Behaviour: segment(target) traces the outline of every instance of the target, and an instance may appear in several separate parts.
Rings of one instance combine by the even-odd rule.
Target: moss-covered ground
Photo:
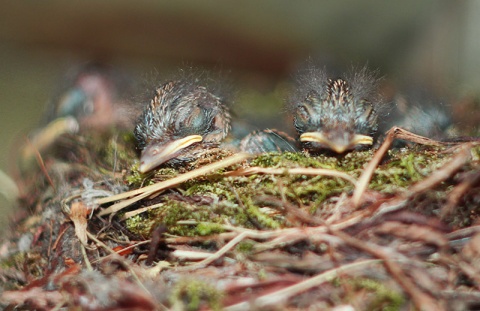
[[[56,306],[100,310],[111,308],[139,308],[146,310],[221,310],[277,309],[300,310],[316,304],[321,310],[348,304],[359,310],[402,310],[423,307],[433,310],[438,307],[445,310],[472,307],[478,297],[478,247],[475,242],[480,210],[480,147],[474,143],[437,147],[414,145],[390,149],[375,169],[362,196],[361,204],[355,204],[352,199],[362,175],[377,150],[355,151],[342,155],[310,155],[303,152],[262,154],[168,187],[127,205],[116,213],[100,216],[104,210],[131,197],[104,204],[97,204],[99,199],[157,184],[231,157],[232,151],[212,149],[200,159],[181,167],[165,166],[146,174],[138,172],[138,155],[131,134],[63,135],[43,157],[43,165],[21,171],[24,187],[14,231],[3,240],[0,276],[4,283],[2,299],[9,302],[5,307],[20,306],[24,308],[48,309]],[[86,210],[78,215],[72,212],[73,202]],[[319,169],[346,174],[338,177],[323,173]],[[78,235],[83,232],[87,234],[87,243],[81,242]]]

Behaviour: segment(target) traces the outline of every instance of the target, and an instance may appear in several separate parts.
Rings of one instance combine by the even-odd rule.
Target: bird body
[[[239,150],[252,154],[256,155],[271,152],[276,152],[280,153],[285,152],[298,152],[295,142],[295,140],[285,133],[277,130],[271,129],[267,129],[260,131],[254,131],[250,133],[241,140],[239,144]]]
[[[165,83],[155,91],[154,97],[144,110],[136,124],[134,132],[138,147],[141,151],[141,157],[140,172],[147,172],[164,163],[174,164],[193,161],[203,149],[218,146],[227,135],[230,129],[230,115],[226,105],[220,97],[209,92],[205,87],[183,80],[179,80]]]
[[[377,92],[378,79],[364,68],[352,74],[347,74],[345,78],[332,79],[328,78],[325,70],[310,66],[306,71],[300,74],[297,79],[297,89],[290,101],[289,105],[294,118],[294,124],[304,148],[311,152],[319,152],[323,150],[329,150],[338,153],[342,153],[359,147],[371,145],[378,128],[376,107],[380,104],[381,100]]]

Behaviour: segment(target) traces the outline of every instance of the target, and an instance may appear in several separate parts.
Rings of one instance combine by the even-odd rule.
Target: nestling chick
[[[132,126],[130,117],[131,113],[129,105],[124,99],[131,95],[133,88],[133,82],[126,74],[109,66],[97,63],[88,63],[75,71],[73,76],[66,79],[65,85],[61,93],[57,97],[49,112],[49,121],[70,116],[74,118],[82,129],[90,129],[103,131],[112,127],[121,128],[127,128]]]
[[[432,139],[441,140],[447,139],[451,131],[455,133],[455,128],[452,123],[452,119],[450,115],[449,106],[430,94],[434,93],[421,89],[407,89],[406,94],[397,94],[393,99],[394,106],[391,113],[382,126],[385,132],[393,126],[397,126],[421,136],[427,137]]]
[[[154,169],[160,165],[166,163],[175,165],[194,160],[205,149],[218,146],[227,135],[230,129],[230,116],[227,106],[220,97],[209,92],[206,88],[184,80],[180,80],[167,83],[157,89],[151,102],[145,109],[136,124],[134,132],[138,147],[141,151],[140,165],[139,170],[144,173]]]
[[[378,80],[374,74],[369,73],[365,67],[352,74],[348,74],[345,79],[341,78],[333,79],[328,78],[325,70],[311,66],[296,79],[297,88],[289,103],[289,107],[294,119],[294,125],[299,135],[299,139],[306,150],[315,153],[330,150],[340,154],[353,149],[372,145],[378,126],[376,109],[381,103],[377,90]]]
[[[63,134],[74,134],[80,131],[103,132],[107,133],[112,129],[129,129],[133,126],[130,105],[125,99],[129,97],[130,93],[133,89],[133,80],[126,73],[103,64],[97,63],[88,63],[78,68],[74,68],[71,73],[65,76],[59,88],[48,107],[43,126],[31,134],[29,139],[30,143],[25,145],[20,151],[19,166],[21,170],[28,171],[37,161],[36,157],[38,153],[45,156]]]

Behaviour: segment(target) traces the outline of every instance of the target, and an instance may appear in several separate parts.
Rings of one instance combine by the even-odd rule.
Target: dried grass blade
[[[218,259],[222,256],[239,243],[248,236],[248,232],[242,232],[234,238],[223,247],[215,253],[210,256],[209,256],[200,262],[194,264],[183,268],[179,268],[179,270],[186,271],[198,269],[203,268],[207,266],[214,261]]]
[[[142,199],[162,190],[172,187],[189,180],[206,174],[210,172],[224,168],[238,163],[248,159],[251,155],[244,153],[239,153],[232,156],[211,164],[202,167],[195,170],[155,184],[135,190],[97,200],[96,201],[97,204],[103,204],[127,198],[134,196],[134,197],[115,204],[99,212],[99,216],[110,214],[118,211]]]
[[[357,183],[352,198],[352,200],[354,207],[358,207],[361,203],[361,199],[363,194],[368,186],[371,179],[375,170],[379,164],[381,160],[386,153],[390,147],[395,137],[395,128],[393,128],[387,132],[387,136],[385,140],[379,149],[375,153],[372,159],[368,164],[364,170]]]

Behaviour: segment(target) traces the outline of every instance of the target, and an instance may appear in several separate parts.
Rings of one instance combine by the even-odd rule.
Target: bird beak
[[[321,132],[308,132],[304,133],[300,136],[300,142],[315,142],[324,145],[330,149],[338,153],[343,153],[347,150],[352,148],[358,145],[373,145],[373,138],[369,136],[364,135],[356,134],[349,140],[340,139],[332,140],[328,138]]]
[[[29,140],[29,144],[27,144],[20,150],[20,161],[22,168],[30,167],[31,163],[35,163],[34,161],[38,155],[42,154],[54,144],[60,136],[67,133],[71,134],[78,133],[80,127],[78,122],[73,116],[68,116],[66,117],[58,118],[52,121],[37,133]]]
[[[140,159],[140,165],[139,170],[142,174],[152,170],[163,163],[177,156],[180,151],[193,144],[202,141],[203,137],[199,135],[191,135],[186,137],[176,140],[160,146],[156,145],[150,145],[145,148],[142,152]]]

